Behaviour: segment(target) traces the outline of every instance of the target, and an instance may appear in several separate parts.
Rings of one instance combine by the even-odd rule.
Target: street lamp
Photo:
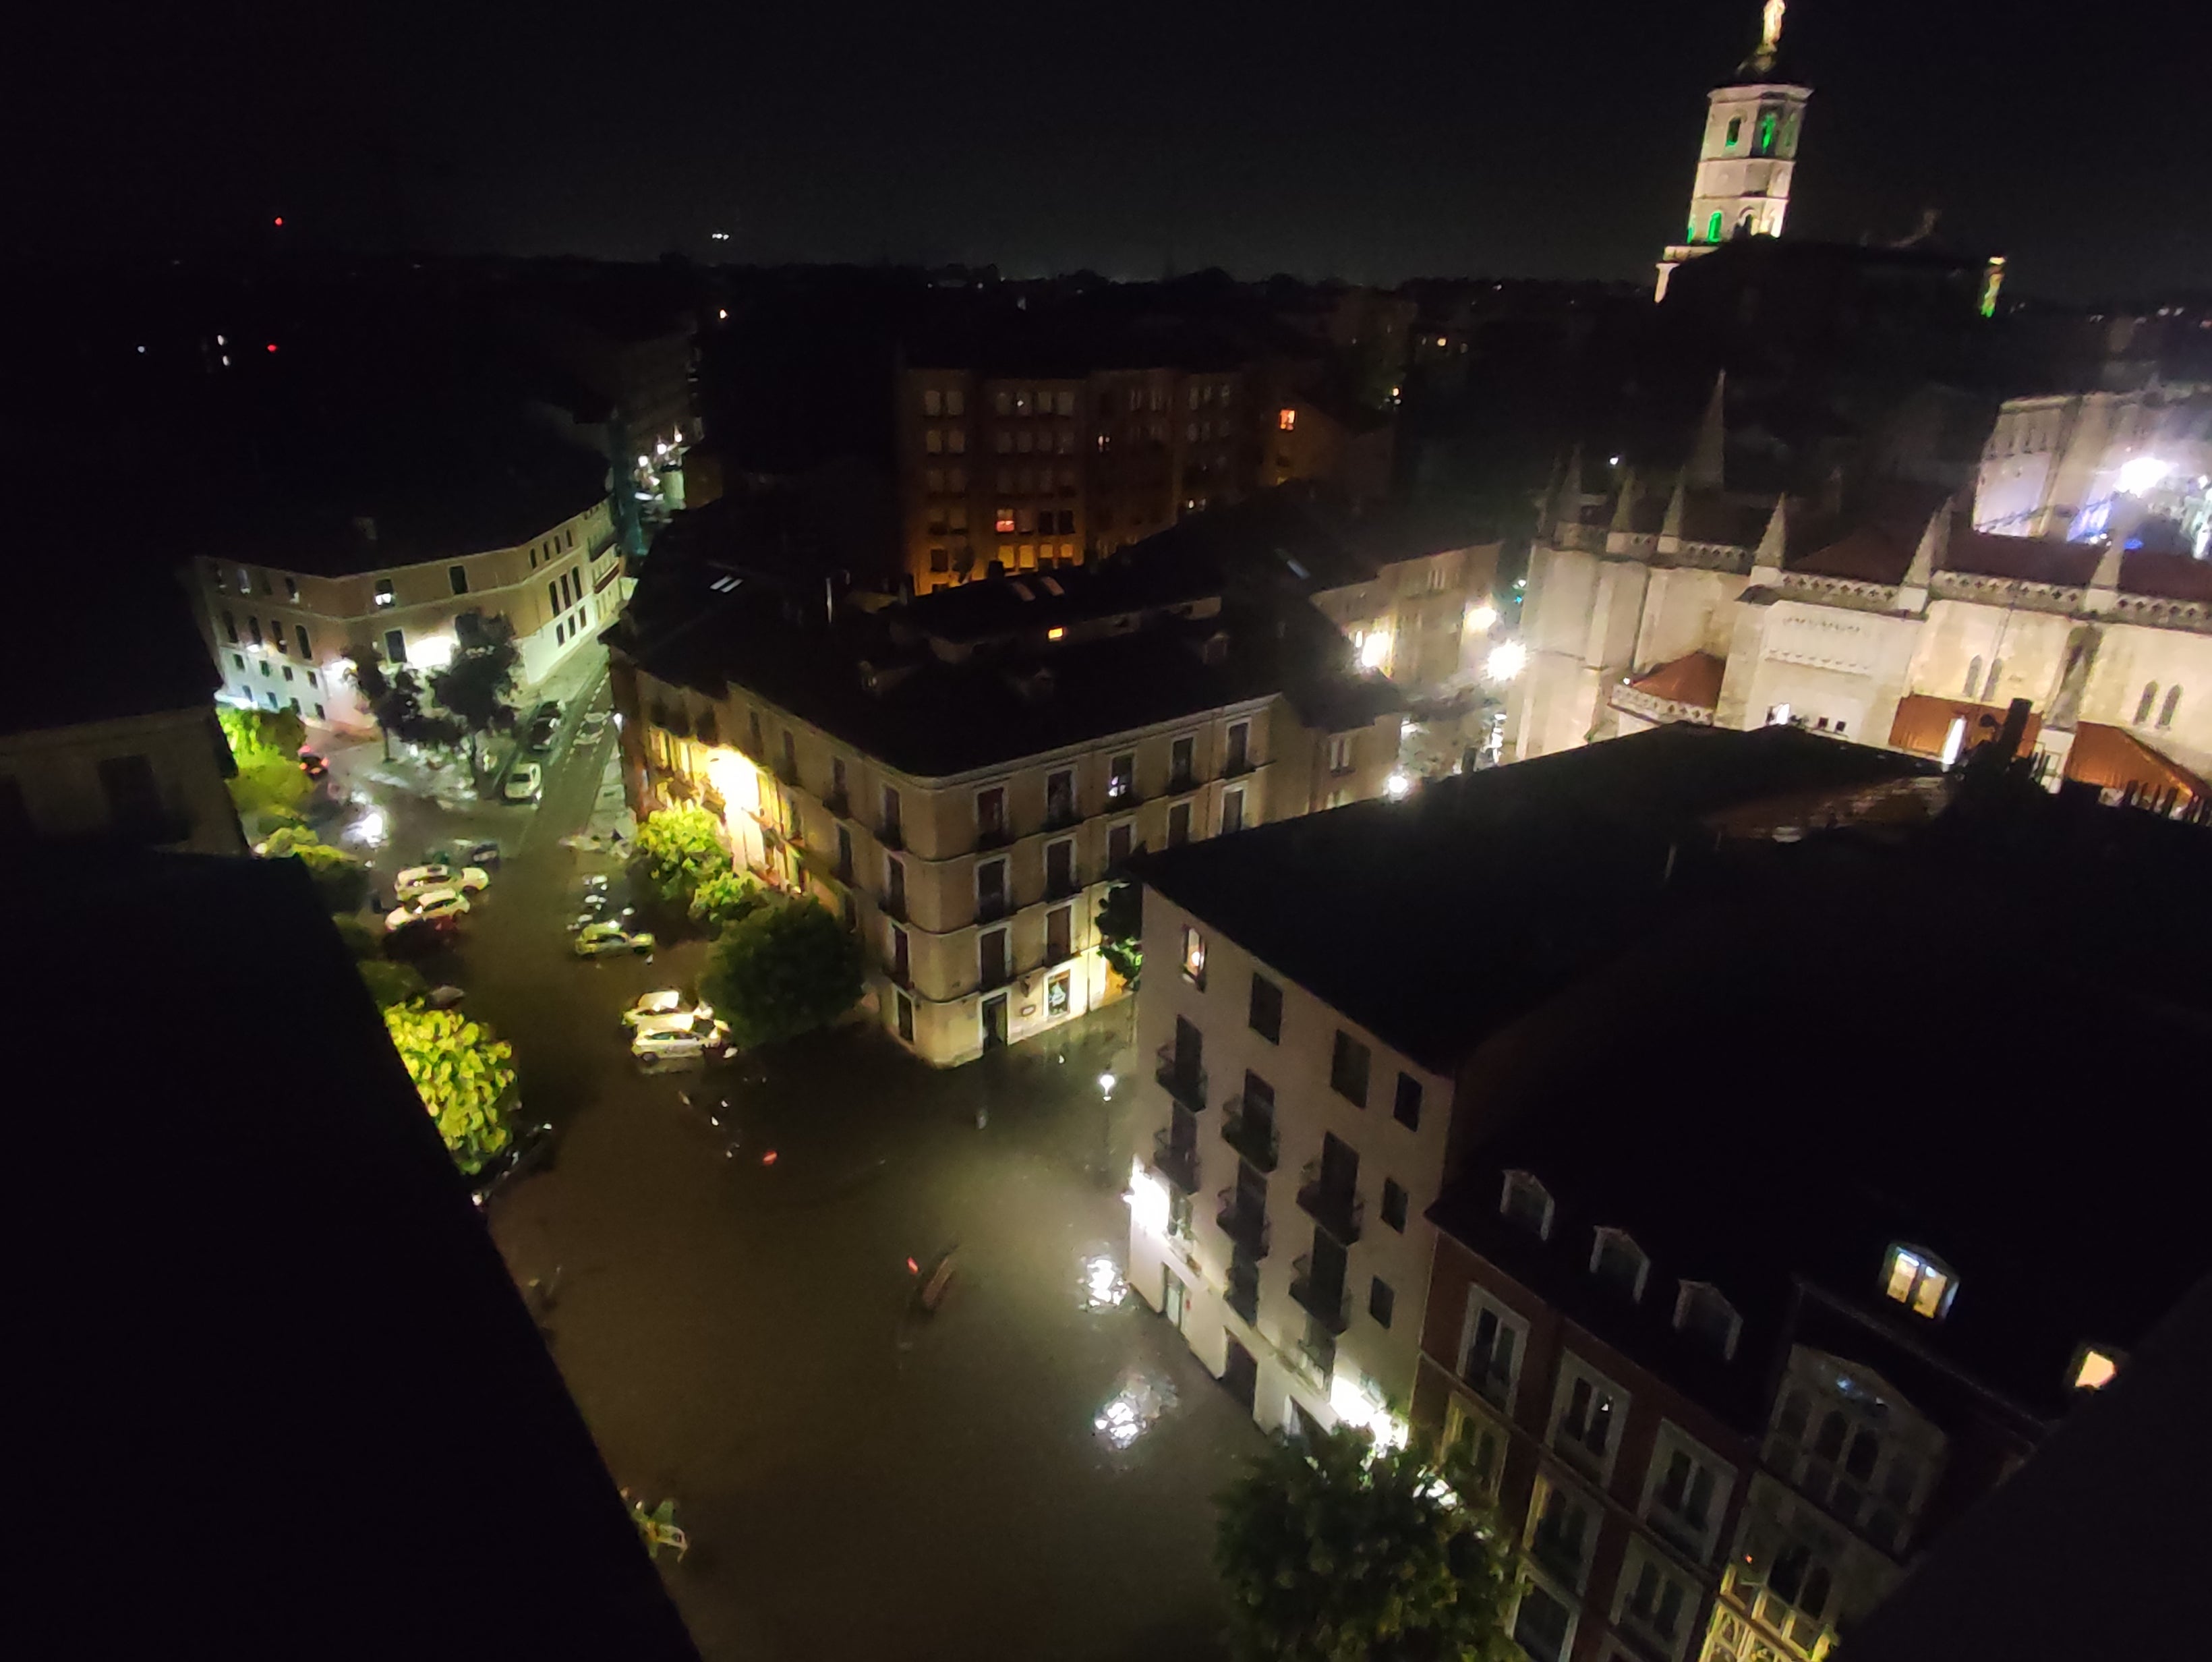
[[[1102,1073],[1098,1077],[1097,1082],[1103,1095],[1109,1100],[1117,1081],[1115,1075],[1109,1071]]]

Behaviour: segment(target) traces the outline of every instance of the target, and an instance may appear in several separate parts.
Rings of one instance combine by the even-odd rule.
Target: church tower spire
[[[1778,236],[1782,233],[1805,106],[1813,90],[1790,79],[1778,64],[1786,0],[1765,0],[1759,42],[1728,82],[1713,88],[1692,195],[1685,242],[1668,247],[1658,268],[1656,298],[1663,299],[1673,270],[1726,240],[1749,236]]]

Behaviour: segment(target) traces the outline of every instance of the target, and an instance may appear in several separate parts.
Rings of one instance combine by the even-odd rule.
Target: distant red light
[[[277,345],[274,343],[270,343],[265,347],[265,351],[273,354],[278,350]]]
[[[771,1166],[776,1163],[777,1154],[775,1151],[770,1150],[763,1155],[762,1165]]]
[[[919,1274],[919,1267],[915,1259],[910,1257],[906,1259],[907,1266],[910,1274]]]
[[[280,228],[285,223],[283,216],[276,215],[272,222],[275,226]]]

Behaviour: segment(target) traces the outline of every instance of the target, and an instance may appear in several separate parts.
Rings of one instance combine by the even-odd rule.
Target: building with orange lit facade
[[[901,372],[896,396],[897,471],[906,572],[917,594],[977,578],[994,562],[1009,573],[1072,566],[1160,532],[1186,514],[1241,499],[1258,487],[1293,480],[1324,480],[1362,498],[1380,497],[1390,484],[1390,421],[1385,414],[1355,413],[1308,390],[1313,366],[1290,357],[1247,357],[1225,350],[1194,350],[1180,361],[1109,368],[1039,362],[1031,371],[910,364]]]
[[[665,564],[659,551],[611,644],[628,796],[638,814],[684,801],[704,805],[722,824],[736,861],[781,889],[816,898],[860,937],[876,1019],[924,1060],[946,1066],[1039,1034],[1120,994],[1098,946],[1097,910],[1115,873],[1137,851],[1199,841],[1382,794],[1397,759],[1401,701],[1384,679],[1357,673],[1329,623],[1305,606],[1267,618],[1224,606],[1216,591],[1124,566],[1024,573],[876,611],[826,607],[819,588],[777,584],[706,561]]]

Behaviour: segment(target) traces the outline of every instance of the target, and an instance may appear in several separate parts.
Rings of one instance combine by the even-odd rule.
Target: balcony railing
[[[1006,892],[1000,892],[979,893],[976,904],[976,916],[979,922],[992,922],[1006,916],[1009,910],[1009,901]]]
[[[1177,794],[1189,792],[1197,788],[1198,780],[1194,771],[1188,770],[1171,771],[1167,785],[1167,794]]]
[[[1162,1046],[1157,1054],[1156,1079],[1173,1099],[1196,1111],[1203,1111],[1206,1105],[1206,1077],[1203,1070],[1190,1067],[1179,1060],[1173,1044]]]
[[[886,916],[903,922],[908,918],[908,907],[903,893],[887,892],[879,900],[879,908]]]
[[[1009,824],[1002,822],[995,825],[988,825],[980,827],[975,840],[975,847],[980,849],[995,849],[1006,846],[1015,839]]]
[[[850,818],[848,794],[842,791],[833,791],[823,799],[823,807],[834,816],[840,819]]]
[[[1137,806],[1143,800],[1132,782],[1116,783],[1109,782],[1106,794],[1107,804],[1109,811],[1119,811]]]
[[[1232,1187],[1218,1191],[1216,1223],[1242,1255],[1255,1261],[1267,1257],[1272,1233],[1263,1207],[1240,1201],[1238,1190]]]
[[[1223,766],[1222,774],[1224,778],[1235,778],[1243,776],[1253,771],[1255,764],[1249,755],[1243,758],[1232,758]]]
[[[1350,1294],[1339,1278],[1334,1284],[1315,1282],[1310,1254],[1294,1261],[1291,1295],[1314,1319],[1334,1335],[1341,1335],[1350,1325]]]
[[[1352,1190],[1322,1184],[1318,1178],[1318,1161],[1307,1166],[1297,1196],[1297,1204],[1336,1240],[1347,1246],[1358,1241],[1364,1224],[1364,1202]]]
[[[1009,984],[1014,976],[1011,962],[1001,962],[995,965],[986,964],[979,970],[978,989],[985,992],[994,991]]]
[[[1071,828],[1079,824],[1082,817],[1073,802],[1053,801],[1048,801],[1042,828],[1047,831],[1055,831]]]
[[[1155,1134],[1153,1166],[1170,1182],[1186,1194],[1195,1194],[1199,1186],[1199,1154],[1196,1146],[1178,1144],[1175,1141],[1172,1130],[1164,1129]]]
[[[1335,1336],[1310,1323],[1308,1330],[1298,1341],[1297,1348],[1300,1355],[1326,1387],[1331,1380],[1336,1359]]]
[[[1048,876],[1045,892],[1047,899],[1054,900],[1072,898],[1080,892],[1083,886],[1073,872],[1064,874]]]
[[[1241,1097],[1225,1105],[1221,1127],[1222,1138],[1257,1171],[1272,1173],[1276,1168],[1279,1156],[1279,1133],[1273,1121],[1272,1110],[1264,1115],[1254,1113]]]
[[[899,850],[904,848],[902,824],[893,821],[885,824],[878,830],[877,836],[878,843],[886,849]]]

